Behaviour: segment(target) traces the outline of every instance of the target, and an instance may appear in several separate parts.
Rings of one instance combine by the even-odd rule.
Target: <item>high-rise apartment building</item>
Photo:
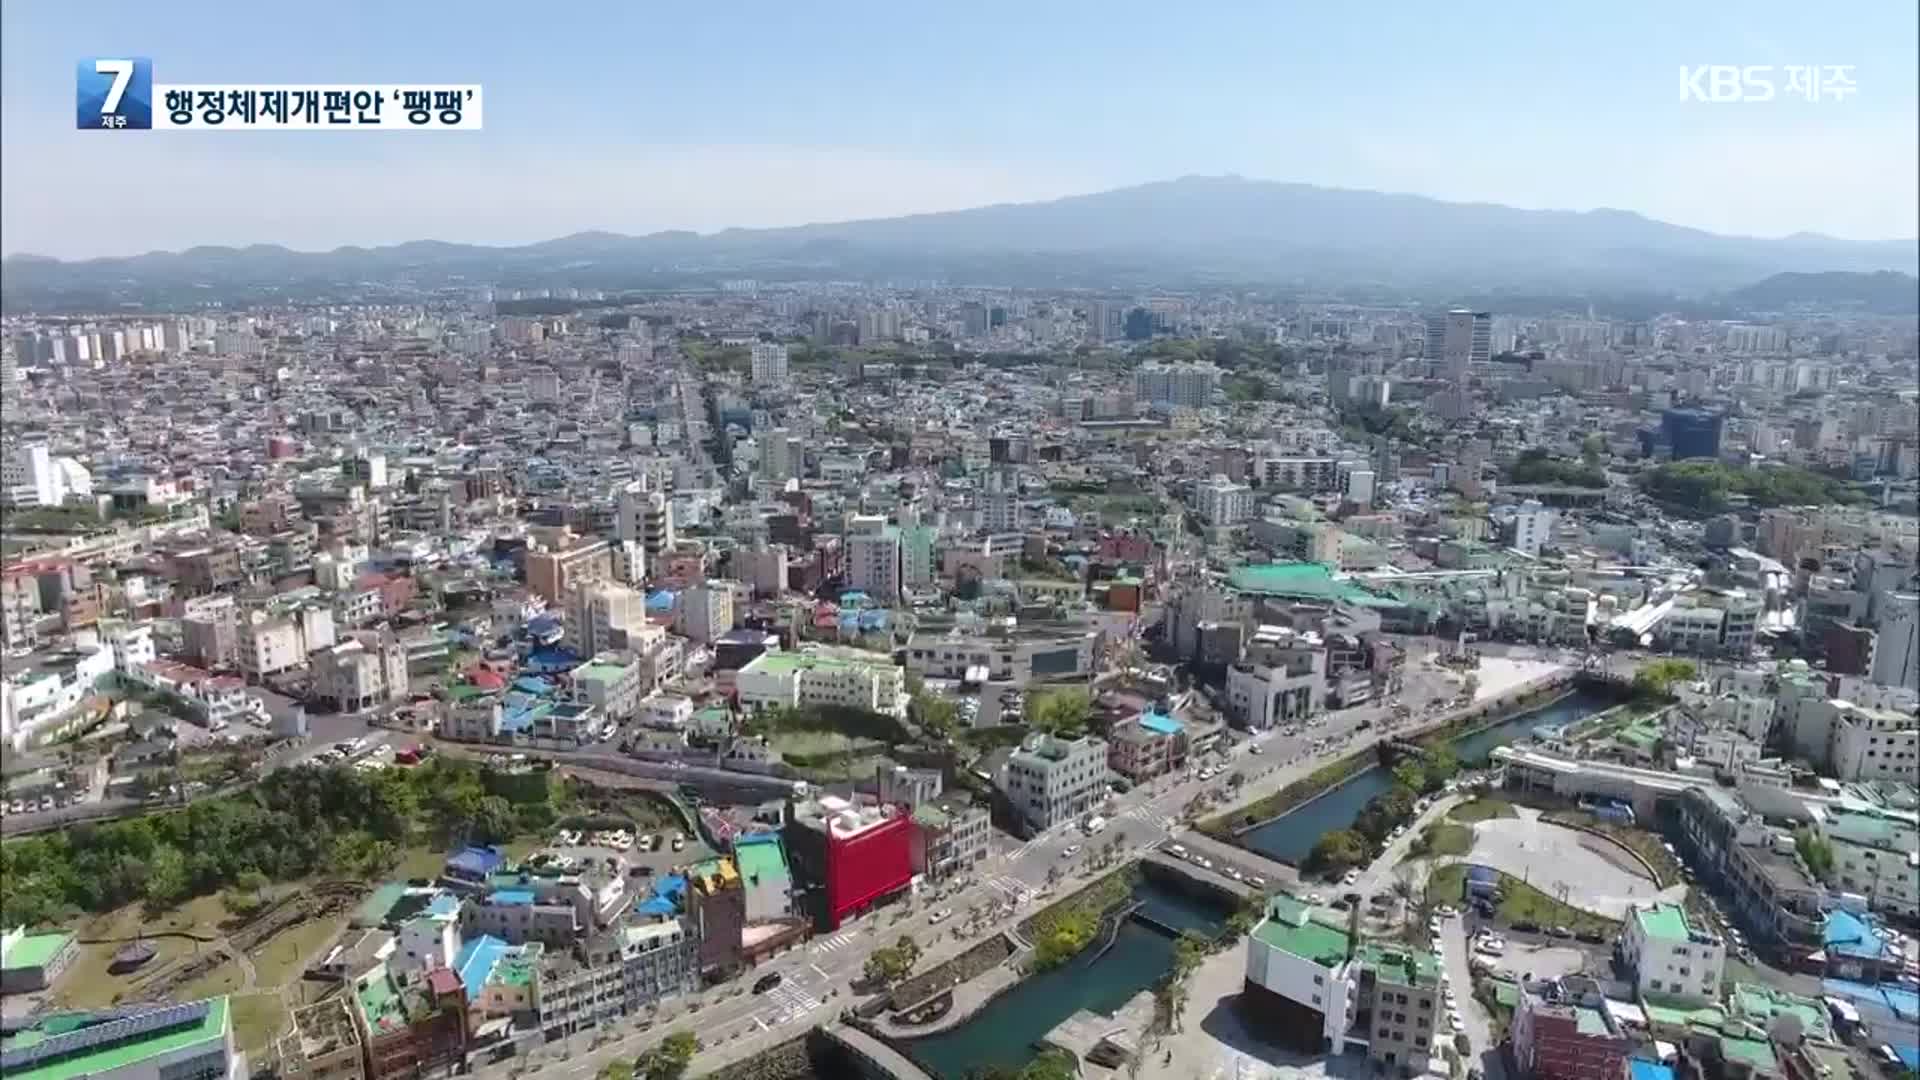
[[[1175,364],[1147,363],[1135,372],[1135,393],[1138,400],[1162,407],[1203,408],[1210,404],[1214,390],[1220,385],[1221,370],[1213,364]]]
[[[755,385],[777,385],[785,382],[788,378],[789,348],[784,343],[755,343],[751,348],[751,378]]]
[[[853,589],[864,591],[877,600],[889,603],[899,597],[901,582],[901,549],[900,530],[878,515],[855,515],[849,519],[846,540],[846,570],[848,585]]]
[[[1439,362],[1448,380],[1457,383],[1465,383],[1473,364],[1486,364],[1491,358],[1492,318],[1491,313],[1454,309],[1443,314],[1438,313],[1427,316],[1424,359]]]

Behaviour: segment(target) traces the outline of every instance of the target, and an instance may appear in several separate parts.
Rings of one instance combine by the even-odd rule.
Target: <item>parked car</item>
[[[1567,939],[1573,937],[1573,932],[1565,926],[1553,926],[1545,932],[1550,936],[1559,939]]]
[[[1598,930],[1591,927],[1581,929],[1575,936],[1580,942],[1595,944],[1604,943],[1604,935]]]
[[[763,993],[779,986],[783,980],[783,975],[779,972],[770,972],[754,982],[751,993],[758,994]]]
[[[1540,928],[1538,924],[1530,920],[1519,920],[1512,923],[1512,929],[1517,932],[1532,933],[1539,932]]]

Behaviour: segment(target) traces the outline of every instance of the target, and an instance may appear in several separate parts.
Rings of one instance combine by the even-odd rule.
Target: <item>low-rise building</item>
[[[310,658],[312,669],[311,702],[321,708],[339,712],[356,712],[374,708],[387,703],[406,700],[410,690],[406,651],[396,636],[389,633],[354,634],[338,644],[314,652]]]
[[[1109,768],[1137,785],[1186,766],[1189,738],[1185,725],[1165,713],[1148,711],[1110,728],[1107,734],[1109,749]]]
[[[1620,939],[1622,958],[1633,973],[1635,989],[1641,997],[1691,1003],[1706,1003],[1718,999],[1727,951],[1722,940],[1692,919],[1681,904],[1660,901],[1631,907]]]
[[[1626,1072],[1626,1063],[1636,1044],[1610,1010],[1596,987],[1577,985],[1583,981],[1570,979],[1541,990],[1523,986],[1511,1026],[1514,1059],[1522,1074],[1545,1080],[1619,1080]]]
[[[28,933],[25,927],[0,932],[0,993],[26,993],[48,989],[66,969],[78,953],[72,934],[61,932]]]
[[[209,1080],[245,1080],[250,1075],[246,1055],[235,1044],[229,999],[224,996],[178,1004],[138,1005],[90,1013],[53,1011],[37,1014],[18,1027],[11,1025],[0,1043],[0,1071],[11,1080],[174,1080],[178,1078],[205,1078]]]
[[[1028,737],[1008,758],[999,775],[999,786],[1005,794],[1024,834],[1034,835],[1088,813],[1108,796],[1111,779],[1108,746],[1104,740],[1090,736],[1064,740],[1047,733]]]
[[[780,707],[789,708],[818,705],[863,709],[896,717],[905,716],[907,697],[902,669],[885,660],[811,652],[766,652],[737,671],[734,684],[742,707],[752,710]]]

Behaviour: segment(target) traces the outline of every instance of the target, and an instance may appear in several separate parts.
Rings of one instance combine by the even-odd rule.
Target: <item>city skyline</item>
[[[1050,199],[1192,174],[1228,174],[1536,209],[1619,209],[1716,233],[1764,237],[1813,232],[1862,241],[1915,236],[1915,12],[1860,5],[1844,21],[1784,2],[1741,9],[1740,21],[1632,4],[1589,26],[1514,4],[1479,5],[1476,18],[1438,24],[1220,5],[1175,23],[1143,7],[918,13],[907,27],[873,4],[798,13],[770,8],[632,18],[608,6],[531,26],[481,18],[444,26],[425,16],[345,4],[328,23],[297,24],[212,2],[159,12],[110,4],[83,17],[49,5],[6,12],[0,216],[5,252],[83,258],[212,245],[280,244],[301,251],[426,239],[490,245],[524,244],[594,229],[622,233],[786,226]],[[153,57],[156,81],[354,82],[396,79],[479,82],[488,92],[485,132],[429,136],[76,132],[70,122],[73,61],[105,50]],[[1677,69],[1704,63],[1849,65],[1859,90],[1843,101],[1714,104],[1679,101]]]

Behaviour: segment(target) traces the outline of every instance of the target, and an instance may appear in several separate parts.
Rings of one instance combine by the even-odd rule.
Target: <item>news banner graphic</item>
[[[77,127],[89,130],[401,130],[416,131],[481,130],[483,114],[482,88],[478,85],[154,85],[149,58],[92,58],[80,60],[76,75]]]

